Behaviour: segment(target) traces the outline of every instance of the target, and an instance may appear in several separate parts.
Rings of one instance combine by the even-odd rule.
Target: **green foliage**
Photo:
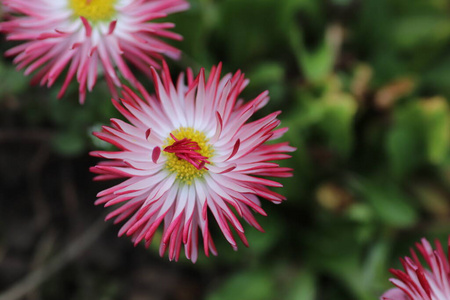
[[[233,252],[216,228],[212,231],[219,253],[218,258],[204,258],[201,253],[195,271],[215,275],[212,285],[205,287],[207,300],[241,299],[246,300],[283,299],[292,300],[339,299],[354,300],[376,299],[390,286],[388,268],[400,267],[397,257],[408,255],[407,249],[424,235],[445,239],[449,233],[450,157],[450,28],[448,0],[336,0],[328,1],[306,0],[191,0],[191,10],[170,17],[185,40],[172,43],[185,53],[179,62],[169,62],[172,70],[208,68],[222,60],[225,72],[242,70],[251,81],[242,97],[248,101],[268,88],[272,99],[260,114],[282,109],[281,122],[290,129],[282,139],[299,149],[282,165],[294,168],[294,177],[282,180],[284,187],[276,191],[288,197],[287,202],[276,206],[264,200],[262,204],[269,217],[257,217],[267,233],[261,233],[248,226],[244,228],[250,244],[248,249],[240,245],[239,252]],[[28,80],[5,60],[0,63],[0,103],[3,107],[2,118],[19,110],[21,127],[51,128],[53,150],[57,155],[84,156],[90,149],[109,147],[90,135],[118,114],[110,103],[109,91],[100,80],[83,105],[78,104],[76,87],[72,86],[64,100],[55,100],[58,86],[50,90],[28,86]],[[151,251],[157,253],[157,244],[151,246]]]
[[[268,300],[276,298],[276,293],[275,284],[272,279],[270,272],[256,271],[245,271],[234,275],[228,279],[225,285],[220,288],[208,297],[207,300],[233,300],[237,298],[251,300]]]
[[[300,299],[307,300],[312,300],[316,299],[317,290],[317,286],[316,279],[313,273],[308,270],[305,270],[294,278],[293,285],[285,299],[288,300],[296,300]]]
[[[444,163],[450,152],[450,137],[449,133],[450,123],[450,110],[445,98],[436,97],[424,100],[414,101],[398,108],[394,118],[394,125],[388,136],[387,144],[387,148],[394,173],[398,176],[403,176],[409,173],[418,167],[426,163],[438,165]]]
[[[411,202],[413,202],[394,185],[388,182],[378,182],[375,180],[370,181],[363,181],[355,184],[355,190],[360,193],[362,198],[370,204],[375,214],[381,222],[389,226],[400,228],[411,226],[417,222],[418,218],[417,212]]]
[[[27,84],[27,79],[21,74],[15,71],[11,65],[0,62],[0,78],[2,79],[0,82],[0,99],[17,93],[26,88]]]
[[[300,30],[294,27],[291,30],[290,40],[298,62],[299,68],[304,74],[306,78],[309,82],[314,83],[324,80],[326,76],[330,75],[331,72],[335,63],[335,55],[334,50],[329,41],[325,40],[320,43],[314,50],[309,51],[305,47],[303,39],[303,35]]]

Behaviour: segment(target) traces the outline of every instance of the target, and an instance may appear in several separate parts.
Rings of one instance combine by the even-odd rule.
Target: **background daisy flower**
[[[438,241],[435,242],[436,249],[434,249],[426,239],[422,239],[420,243],[415,244],[429,268],[429,270],[424,267],[413,249],[411,249],[411,253],[412,259],[408,257],[401,259],[404,271],[392,269],[389,271],[397,277],[390,280],[396,287],[383,294],[380,300],[443,300],[450,299],[450,270],[449,259],[444,252],[441,243]]]
[[[66,68],[65,81],[57,97],[62,97],[71,81],[75,78],[79,84],[79,101],[84,103],[87,88],[90,92],[96,83],[98,75],[103,75],[110,89],[114,93],[116,87],[121,86],[119,73],[135,87],[138,82],[127,64],[130,63],[145,73],[149,73],[148,66],[157,66],[164,55],[176,59],[180,54],[179,50],[162,41],[161,37],[178,40],[183,39],[180,35],[167,31],[175,25],[171,23],[155,23],[150,21],[162,18],[169,14],[187,9],[189,5],[185,0],[63,0],[59,1],[49,0],[3,0],[3,4],[11,15],[10,20],[0,23],[0,31],[6,33],[8,40],[25,42],[6,51],[6,56],[15,56],[14,62],[18,69],[25,69],[25,75],[35,72],[32,82],[51,87]]]
[[[237,250],[237,245],[232,228],[244,244],[248,246],[243,227],[233,211],[254,227],[263,231],[253,215],[253,211],[266,215],[258,198],[263,198],[278,204],[286,199],[281,195],[272,191],[267,187],[282,187],[280,183],[262,177],[288,177],[292,175],[290,168],[281,167],[273,161],[290,158],[286,153],[296,150],[285,143],[266,143],[281,137],[288,128],[277,128],[280,122],[277,118],[279,111],[257,120],[248,120],[269,101],[268,92],[264,92],[251,101],[246,103],[237,97],[249,82],[240,71],[226,75],[221,79],[221,65],[212,68],[209,78],[205,79],[204,68],[195,79],[190,69],[187,73],[187,86],[184,82],[184,73],[179,76],[176,87],[172,81],[166,64],[161,77],[152,69],[156,92],[155,96],[150,95],[139,85],[139,91],[143,96],[143,100],[129,88],[123,87],[121,103],[113,101],[116,107],[131,123],[111,118],[112,127],[104,127],[102,132],[94,133],[97,137],[118,147],[119,151],[95,151],[92,155],[109,159],[92,168],[97,180],[128,178],[121,183],[99,193],[96,203],[108,206],[122,204],[108,215],[107,219],[115,218],[115,223],[127,220],[118,234],[132,236],[135,245],[144,240],[148,248],[158,227],[162,224],[164,228],[160,248],[160,256],[168,250],[170,259],[178,260],[182,244],[186,257],[195,262],[197,258],[199,229],[202,235],[205,254],[217,254],[209,229],[210,216],[214,217],[228,242]]]

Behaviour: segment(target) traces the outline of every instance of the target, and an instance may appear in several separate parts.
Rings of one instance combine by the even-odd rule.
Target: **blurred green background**
[[[261,233],[249,226],[245,227],[250,246],[234,252],[217,229],[212,229],[220,256],[207,258],[202,254],[195,266],[184,258],[176,264],[158,257],[156,244],[147,250],[141,245],[134,248],[128,239],[115,237],[120,226],[110,226],[95,237],[78,256],[69,259],[40,286],[35,279],[25,299],[112,299],[301,300],[375,300],[390,286],[388,268],[400,268],[398,257],[408,255],[410,247],[422,237],[445,242],[450,231],[450,30],[450,1],[441,0],[191,0],[191,10],[170,17],[185,40],[173,44],[185,52],[181,61],[169,63],[174,75],[188,67],[208,69],[222,60],[226,72],[243,71],[251,81],[242,96],[248,101],[268,88],[272,100],[259,115],[281,109],[282,126],[291,128],[283,138],[299,149],[283,165],[295,168],[293,178],[281,180],[285,187],[278,190],[289,199],[281,205],[262,202],[269,217],[257,217],[267,232]],[[82,107],[79,102],[75,83],[63,100],[56,100],[58,85],[51,89],[29,86],[29,79],[15,70],[10,59],[2,58],[0,67],[0,289],[5,290],[35,270],[44,269],[68,246],[78,243],[77,237],[92,229],[91,224],[104,215],[105,209],[93,205],[96,193],[112,183],[92,183],[88,167],[97,162],[87,154],[90,150],[107,147],[89,135],[118,113],[112,107],[107,87],[101,80]],[[0,47],[2,52],[12,46],[3,38]],[[147,79],[141,78],[147,88],[153,90]]]

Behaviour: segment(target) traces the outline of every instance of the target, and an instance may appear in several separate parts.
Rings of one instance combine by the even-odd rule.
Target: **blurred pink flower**
[[[3,0],[2,3],[10,15],[8,21],[0,23],[0,31],[6,33],[8,40],[24,42],[7,51],[6,56],[15,56],[14,62],[20,70],[24,68],[27,75],[36,71],[32,82],[50,87],[66,68],[65,80],[57,97],[62,97],[74,76],[79,84],[79,100],[83,104],[87,88],[90,92],[95,85],[98,75],[103,75],[111,91],[115,95],[115,87],[120,87],[119,73],[135,87],[137,80],[127,64],[128,62],[149,75],[149,66],[158,66],[164,55],[175,59],[179,57],[180,51],[162,41],[160,37],[181,40],[181,36],[166,30],[174,27],[173,23],[155,23],[150,21],[162,18],[169,14],[187,9],[189,5],[185,0],[16,0]]]
[[[450,299],[450,270],[449,259],[444,252],[441,243],[438,241],[435,242],[436,249],[435,251],[426,239],[422,239],[420,243],[416,243],[417,248],[423,257],[424,260],[430,269],[426,269],[421,263],[413,248],[411,252],[412,259],[408,257],[400,260],[405,271],[392,269],[389,271],[398,278],[389,279],[396,287],[387,291],[381,298],[381,300],[446,300]]]
[[[286,143],[265,143],[280,138],[288,128],[275,128],[281,123],[277,118],[279,111],[257,120],[249,122],[250,118],[269,101],[268,92],[264,92],[248,103],[237,97],[249,82],[241,72],[226,75],[221,79],[221,65],[212,68],[209,78],[205,80],[204,68],[195,79],[191,70],[187,70],[187,86],[183,72],[174,86],[165,62],[161,79],[153,68],[152,70],[156,91],[156,96],[150,96],[140,85],[138,88],[144,100],[127,87],[123,89],[121,103],[114,101],[114,105],[128,120],[131,124],[111,118],[112,127],[104,127],[102,132],[94,133],[97,137],[118,147],[119,151],[96,151],[91,155],[111,159],[92,168],[97,180],[128,178],[121,183],[98,194],[97,204],[111,205],[123,204],[108,215],[107,219],[115,218],[116,223],[128,219],[119,232],[119,236],[125,234],[132,237],[135,245],[144,240],[148,248],[160,224],[164,223],[160,246],[161,257],[169,249],[169,259],[178,260],[183,243],[187,259],[197,260],[199,229],[202,235],[205,254],[217,254],[209,230],[209,211],[215,219],[225,237],[236,251],[237,245],[230,224],[244,244],[248,246],[243,227],[235,215],[233,209],[248,223],[262,231],[253,214],[253,210],[265,216],[258,196],[278,204],[286,198],[267,187],[282,187],[279,183],[260,176],[291,177],[293,171],[289,168],[281,167],[273,161],[290,158],[286,153],[296,150]]]

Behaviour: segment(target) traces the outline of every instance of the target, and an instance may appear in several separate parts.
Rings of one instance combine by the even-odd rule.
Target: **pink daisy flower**
[[[429,268],[428,270],[423,266],[418,257],[412,248],[411,253],[412,259],[408,257],[401,259],[404,271],[392,269],[389,271],[398,278],[389,279],[396,287],[383,294],[380,300],[446,300],[450,299],[450,268],[449,259],[444,252],[441,243],[438,241],[435,242],[436,249],[435,251],[426,239],[422,239],[420,243],[415,244]],[[450,245],[450,237],[449,239],[449,247]]]
[[[232,228],[244,244],[248,246],[243,227],[233,211],[251,225],[263,231],[253,215],[253,211],[266,215],[258,198],[263,198],[275,203],[281,203],[285,198],[267,187],[282,187],[280,183],[261,177],[290,177],[293,169],[282,167],[272,161],[290,158],[286,153],[296,150],[285,143],[265,143],[283,136],[287,128],[276,129],[280,122],[277,118],[279,111],[257,120],[248,120],[269,101],[268,92],[264,92],[248,103],[238,98],[248,81],[241,72],[226,75],[221,79],[221,65],[212,68],[209,78],[205,79],[204,68],[195,79],[191,71],[187,70],[187,86],[184,82],[184,74],[180,75],[175,86],[171,80],[168,68],[165,64],[161,79],[152,67],[152,72],[157,95],[151,96],[139,85],[139,91],[143,96],[143,100],[128,87],[123,88],[121,103],[113,101],[115,106],[128,120],[131,124],[111,118],[112,127],[104,127],[102,132],[94,133],[97,137],[118,147],[119,151],[96,151],[91,155],[111,159],[92,168],[97,180],[127,178],[123,182],[99,193],[96,203],[108,206],[122,204],[105,218],[115,218],[115,223],[127,220],[118,234],[131,236],[135,245],[143,241],[149,246],[158,227],[163,224],[160,251],[161,257],[168,249],[169,259],[178,260],[182,244],[186,257],[194,262],[197,258],[199,231],[202,237],[205,254],[217,254],[209,229],[209,218],[213,216],[225,237],[236,251],[237,245]]]
[[[175,26],[171,23],[155,23],[150,21],[162,18],[169,14],[187,9],[189,4],[184,0],[20,0],[2,0],[2,3],[10,14],[10,20],[0,23],[0,31],[7,33],[7,40],[25,41],[6,52],[6,56],[15,56],[14,62],[20,70],[25,68],[25,75],[36,72],[31,82],[51,87],[61,74],[67,68],[63,85],[58,95],[59,98],[63,96],[69,84],[75,77],[79,84],[79,99],[83,104],[87,88],[90,92],[96,83],[98,75],[103,75],[112,92],[115,93],[115,87],[120,87],[119,73],[135,87],[138,82],[127,64],[128,62],[149,75],[149,66],[158,66],[164,55],[175,59],[179,57],[181,51],[160,40],[160,37],[181,40],[181,36],[167,30]]]

